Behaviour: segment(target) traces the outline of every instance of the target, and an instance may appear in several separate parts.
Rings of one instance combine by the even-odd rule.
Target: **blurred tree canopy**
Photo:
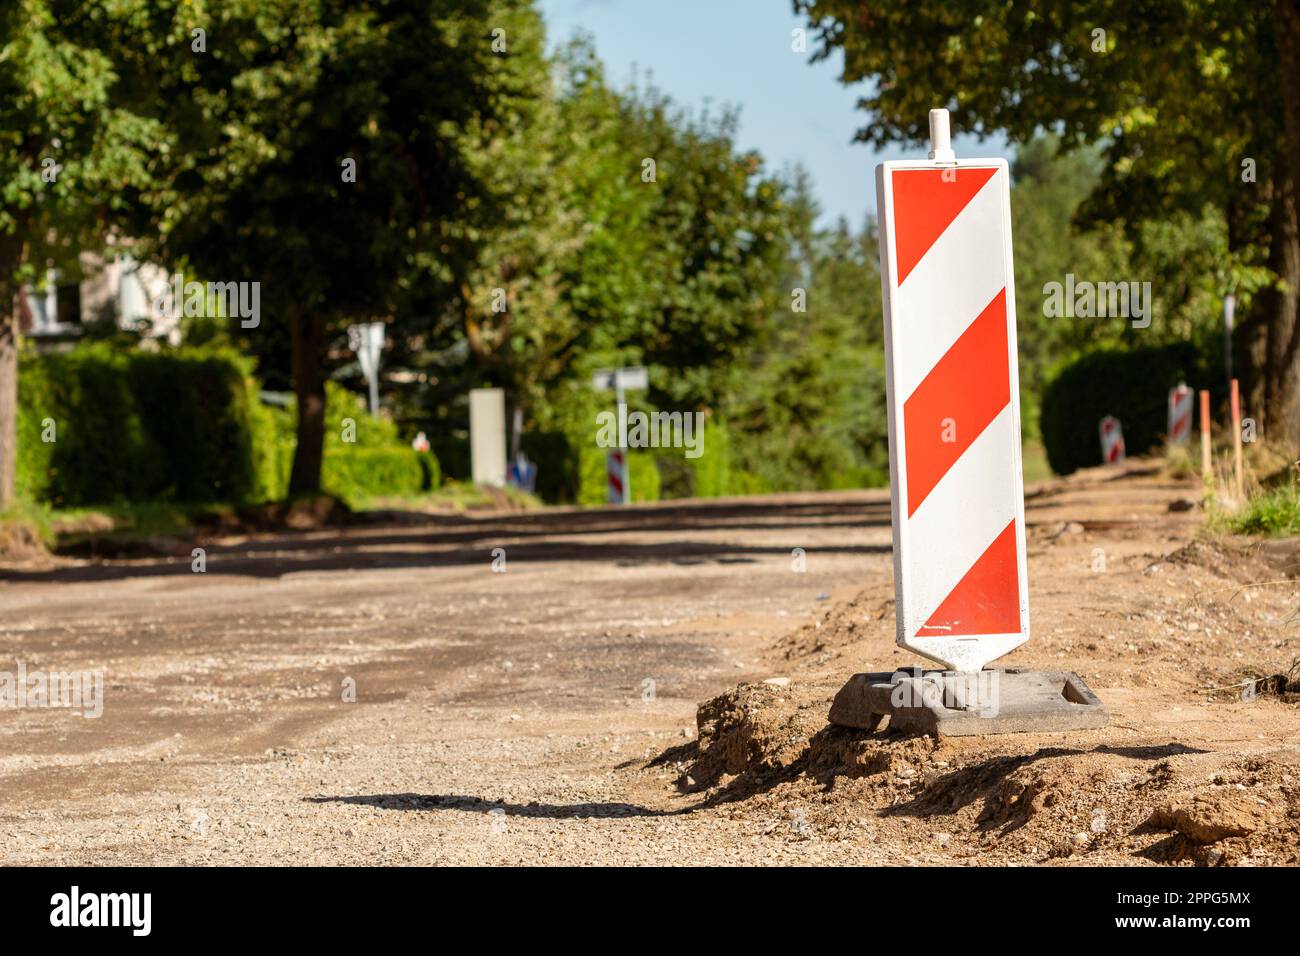
[[[467,298],[477,262],[514,216],[535,209],[522,163],[546,161],[525,156],[521,133],[535,125],[546,80],[540,18],[526,0],[422,0],[358,3],[329,0],[246,0],[238,3],[143,0],[114,6],[103,24],[114,38],[125,97],[163,129],[164,159],[153,166],[151,187],[139,193],[133,235],[141,237],[142,254],[219,281],[259,281],[269,327],[248,332],[244,340],[265,358],[288,339],[289,372],[298,400],[298,438],[289,493],[319,491],[325,423],[325,385],[331,344],[339,344],[347,323],[391,317],[421,301]]]
[[[115,218],[126,206],[124,190],[147,179],[146,162],[157,127],[111,97],[116,80],[111,52],[93,24],[103,12],[104,3],[51,0],[18,0],[0,6],[0,509],[7,507],[13,495],[16,454],[18,308],[17,299],[21,283],[44,278],[46,268],[66,268],[75,273],[79,251],[103,247]]]
[[[844,83],[863,83],[861,106],[871,114],[859,137],[872,144],[926,140],[928,109],[944,105],[953,110],[956,128],[981,134],[1001,131],[1023,145],[1045,130],[1056,133],[1067,150],[1095,144],[1102,164],[1100,180],[1078,212],[1077,223],[1121,227],[1139,252],[1148,243],[1172,252],[1187,231],[1198,249],[1220,248],[1217,258],[1185,260],[1174,275],[1152,276],[1182,288],[1159,290],[1162,300],[1212,299],[1236,290],[1246,309],[1238,340],[1248,406],[1272,439],[1291,451],[1300,449],[1300,229],[1294,192],[1300,179],[1300,102],[1291,94],[1300,76],[1300,2],[1296,0],[977,0],[866,2],[855,0],[792,0],[816,34],[818,59],[842,51]]]
[[[800,168],[773,170],[739,143],[735,110],[689,112],[644,80],[613,86],[587,37],[551,44],[532,0],[21,0],[0,12],[0,159],[8,170],[0,213],[0,293],[11,303],[20,282],[110,242],[195,281],[260,282],[262,319],[254,329],[221,319],[190,324],[190,341],[225,340],[254,357],[263,383],[297,392],[298,430],[290,491],[318,490],[326,428],[326,381],[361,382],[344,333],[351,322],[384,321],[389,335],[383,361],[385,407],[403,433],[462,440],[470,387],[501,386],[539,447],[587,447],[602,398],[589,385],[594,368],[642,363],[650,368],[650,390],[631,399],[646,410],[703,411],[741,491],[855,486],[887,482],[880,288],[875,223],[821,225],[812,182]],[[1037,436],[1037,398],[1060,364],[1090,349],[1214,341],[1221,293],[1236,288],[1249,316],[1241,346],[1275,436],[1287,406],[1288,253],[1284,123],[1264,115],[1279,98],[1263,66],[1247,54],[1276,58],[1284,9],[1164,0],[1093,4],[1082,18],[1066,3],[853,4],[843,0],[799,0],[827,54],[844,49],[846,82],[865,80],[866,141],[921,140],[928,108],[946,100],[961,127],[1005,131],[1019,142],[1012,195],[1026,435]],[[1122,319],[1061,321],[1043,314],[1043,286],[1065,277],[1151,280],[1157,308],[1151,329],[1134,329]],[[6,341],[14,342],[14,311],[7,308],[0,343],[0,461],[6,454]],[[1258,182],[1242,181],[1241,158],[1257,159]],[[692,486],[665,472],[663,486],[685,494]],[[708,487],[726,488],[725,469],[712,468]],[[42,178],[44,159],[59,165],[57,181]]]

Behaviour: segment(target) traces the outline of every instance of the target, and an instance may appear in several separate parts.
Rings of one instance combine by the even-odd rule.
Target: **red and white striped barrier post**
[[[984,669],[987,664],[1029,640],[1029,624],[1008,169],[1003,159],[957,161],[950,145],[947,110],[930,111],[932,148],[928,161],[889,161],[877,167],[881,276],[884,304],[897,630],[897,643],[949,669],[854,674],[834,698],[828,718],[836,725],[875,731],[887,715],[891,730],[952,736],[1104,726],[1108,719],[1102,704],[1073,672]]]
[[[1108,464],[1124,462],[1126,458],[1126,452],[1121,424],[1119,420],[1107,414],[1099,423],[1099,433],[1102,451],[1103,461]]]
[[[885,324],[898,644],[957,670],[976,670],[1028,640],[1029,631],[1008,168],[1004,159],[956,161],[948,140],[947,111],[931,111],[933,150],[930,160],[885,162],[876,168]]]
[[[610,448],[607,453],[607,499],[610,504],[627,504],[629,487],[627,473],[627,451],[622,448]]]
[[[1192,428],[1194,392],[1185,383],[1182,383],[1170,390],[1168,401],[1168,441],[1171,446],[1183,445],[1189,442]]]

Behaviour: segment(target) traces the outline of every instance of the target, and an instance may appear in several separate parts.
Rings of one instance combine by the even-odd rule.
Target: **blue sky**
[[[791,52],[791,31],[805,23],[793,14],[791,0],[539,0],[552,44],[580,29],[592,36],[613,84],[624,87],[637,69],[682,105],[698,110],[708,103],[741,107],[740,147],[758,149],[774,171],[797,162],[810,171],[826,225],[842,215],[857,227],[874,207],[874,165],[882,159],[923,158],[924,150],[896,146],[881,154],[851,139],[867,116],[853,106],[861,91],[838,83],[839,59],[809,65],[806,55]],[[959,157],[1009,156],[1002,144],[958,136],[954,145]],[[953,115],[954,127],[960,128],[960,116]]]

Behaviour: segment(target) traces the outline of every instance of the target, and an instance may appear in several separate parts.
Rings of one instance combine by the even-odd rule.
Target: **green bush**
[[[521,437],[521,450],[537,467],[536,494],[548,503],[571,503],[576,499],[579,482],[579,457],[571,440],[561,432],[526,432]]]
[[[87,343],[60,354],[23,353],[20,367],[18,489],[24,499],[64,508],[152,501],[197,502],[240,502],[282,499],[287,491],[295,444],[296,410],[263,405],[249,360],[229,348],[205,347],[152,352],[111,348],[107,343]],[[357,397],[331,382],[327,388],[327,429],[322,485],[343,498],[388,495],[412,495],[436,489],[442,482],[436,457],[416,452],[399,439],[394,423],[369,416]]]
[[[724,496],[733,493],[730,487],[731,469],[730,435],[724,423],[710,419],[705,423],[701,456],[695,459],[682,457],[690,465],[693,476],[692,496],[701,498]]]
[[[332,381],[326,385],[326,431],[322,473],[322,489],[350,502],[371,497],[412,496],[436,490],[442,484],[439,462],[434,454],[417,452],[399,439],[396,425],[391,420],[369,416],[362,399]],[[267,489],[266,498],[279,499],[286,497],[295,447],[296,402],[285,408],[262,408],[257,417],[260,483]]]
[[[1205,387],[1209,378],[1202,355],[1192,343],[1182,342],[1167,345],[1138,348],[1126,351],[1104,350],[1087,353],[1059,368],[1045,386],[1041,404],[1040,429],[1050,465],[1058,475],[1103,463],[1098,430],[1100,420],[1109,413],[1121,422],[1127,454],[1142,455],[1160,447],[1166,435],[1168,390],[1183,381],[1194,388]]]
[[[20,371],[18,476],[23,496],[64,508],[143,500],[204,501],[249,499],[258,493],[259,475],[252,431],[257,392],[248,361],[229,349],[185,349],[158,353],[114,350],[106,344],[86,344],[62,354],[23,354]],[[54,441],[43,440],[52,428]]]
[[[374,496],[415,496],[436,487],[436,482],[431,482],[431,474],[436,474],[436,460],[432,455],[401,447],[379,448],[348,446],[341,448],[331,448],[324,457],[322,480],[324,490],[348,501]]]

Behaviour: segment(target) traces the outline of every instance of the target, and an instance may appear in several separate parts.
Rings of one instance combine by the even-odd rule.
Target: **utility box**
[[[470,396],[470,426],[472,477],[474,484],[496,487],[505,487],[507,478],[505,401],[503,390],[495,388],[471,389]]]

